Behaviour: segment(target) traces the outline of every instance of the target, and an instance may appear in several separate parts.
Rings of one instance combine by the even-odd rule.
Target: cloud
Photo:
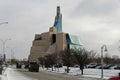
[[[39,34],[43,32],[47,32],[49,29],[49,27],[53,26],[54,20],[56,13],[56,6],[58,5],[62,6],[61,7],[62,12],[66,12],[69,11],[68,9],[71,4],[73,5],[77,2],[74,2],[74,0],[71,0],[70,4],[69,5],[67,1],[61,0],[50,0],[52,1],[46,0],[34,0],[36,1],[30,0],[10,0],[4,1],[6,0],[0,0],[0,22],[8,21],[8,24],[0,25],[1,30],[0,31],[0,39],[5,40],[9,38],[11,38],[11,41],[9,41],[6,43],[6,47],[14,47],[14,54],[16,58],[27,58],[30,53],[30,49],[32,45],[32,42],[34,38],[35,34]],[[6,53],[9,58],[11,57],[11,53],[9,49],[6,49]],[[0,50],[1,50],[0,53],[2,53],[2,42],[0,42],[1,45]]]
[[[10,23],[8,24],[0,25],[0,39],[4,40],[9,38],[13,39],[6,43],[6,46],[13,47],[14,47],[15,57],[18,58],[27,58],[30,53],[30,47],[32,46],[32,42],[34,38],[35,34],[39,34],[43,32],[47,32],[52,25],[53,25],[55,16],[56,14],[56,6],[60,5],[61,7],[61,11],[63,15],[63,30],[64,32],[68,32],[71,34],[79,35],[81,39],[81,40],[88,50],[89,49],[99,50],[99,49],[103,43],[114,45],[114,41],[115,42],[119,39],[120,31],[120,25],[119,20],[120,22],[120,17],[119,12],[120,14],[119,8],[120,10],[119,1],[117,0],[72,0],[68,2],[69,1],[61,0],[34,0],[36,1],[30,0],[11,0],[7,1],[3,0],[0,0],[0,22],[7,21]],[[9,49],[6,49],[6,54],[8,54],[9,59],[11,54]],[[0,41],[1,46],[0,49],[2,54],[2,44]]]
[[[76,8],[74,12],[75,12],[75,14],[83,16],[93,16],[91,17],[98,16],[104,16],[111,15],[111,14],[116,12],[119,5],[119,1],[117,0],[112,1],[114,0],[82,0]]]

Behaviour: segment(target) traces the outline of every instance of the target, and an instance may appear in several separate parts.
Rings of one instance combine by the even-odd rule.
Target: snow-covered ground
[[[65,71],[66,67],[65,66],[63,67],[58,69],[56,68],[55,70],[55,67],[53,72],[58,73],[63,73],[67,75],[70,75],[84,77],[91,77],[100,78],[101,76],[101,69],[84,69],[84,74],[85,75],[81,76],[81,72],[79,68],[70,67],[70,73],[67,74]],[[3,80],[35,80],[33,79],[32,79],[28,77],[27,77],[20,73],[15,70],[17,69],[7,68],[3,74],[4,75],[0,75],[0,76],[2,79]],[[115,70],[105,69],[104,72],[104,79],[107,79],[113,76],[119,75],[118,74],[120,71],[120,70]],[[49,70],[45,69],[47,68],[42,69],[40,66],[40,70],[48,71],[50,71],[53,69],[49,68]]]
[[[33,79],[29,77],[25,76],[14,69],[10,68],[7,68],[3,74],[2,76],[1,74],[2,80],[35,80],[37,79]]]
[[[84,69],[84,72],[83,77],[90,77],[101,78],[101,69],[93,69],[87,68],[89,69]],[[102,75],[104,75],[104,79],[107,79],[113,76],[117,76],[118,74],[119,72],[120,74],[120,70],[106,69],[103,70],[104,74]],[[81,72],[79,68],[70,67],[70,73],[69,71],[68,75],[72,75],[79,76],[81,75]],[[55,70],[55,67],[53,72],[60,73],[67,73],[65,71],[66,67],[64,65],[64,67],[58,69],[56,68]],[[53,69],[49,68],[49,70],[48,70],[45,68],[43,69],[41,68],[39,69],[44,70],[50,71]]]

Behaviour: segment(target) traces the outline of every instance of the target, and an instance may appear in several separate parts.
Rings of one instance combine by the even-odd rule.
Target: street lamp
[[[103,52],[107,52],[107,48],[106,45],[103,45],[101,48],[101,77],[103,80]]]
[[[4,24],[8,24],[8,22],[1,22],[0,25]]]
[[[4,63],[6,59],[5,48],[5,44],[8,40],[12,40],[10,39],[2,40],[1,38],[0,40],[3,44],[3,61]]]
[[[8,22],[1,22],[0,25],[4,24],[8,24]]]
[[[120,52],[120,46],[119,44],[118,49]],[[119,42],[120,44],[120,39]]]

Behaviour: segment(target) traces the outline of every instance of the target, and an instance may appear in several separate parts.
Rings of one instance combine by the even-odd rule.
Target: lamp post
[[[107,51],[107,49],[106,45],[103,45],[101,48],[101,77],[103,80],[103,53]]]
[[[119,44],[118,49],[120,52],[120,46]],[[120,44],[120,39],[119,42]]]
[[[5,45],[8,40],[12,40],[10,39],[2,40],[1,38],[0,40],[3,44],[3,62],[5,62],[6,58],[5,49]]]
[[[4,24],[8,24],[8,22],[1,22],[0,25]]]
[[[14,59],[14,46],[13,48],[11,47],[6,47],[10,49],[11,53],[10,57],[11,61],[11,66],[12,64],[12,59]]]

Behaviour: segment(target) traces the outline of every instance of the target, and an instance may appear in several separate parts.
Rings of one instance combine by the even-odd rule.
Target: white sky
[[[8,21],[10,23],[6,24],[0,25],[0,39],[4,40],[8,39],[12,39],[6,42],[6,51],[7,57],[11,58],[11,53],[10,48],[12,48],[14,53],[15,57],[20,59],[25,58],[30,54],[30,47],[32,46],[32,42],[34,38],[34,35],[40,33],[49,31],[49,27],[53,26],[54,20],[54,18],[56,14],[56,6],[60,5],[61,6],[61,10],[63,17],[63,32],[69,32],[70,34],[74,34],[80,36],[81,40],[81,41],[88,50],[94,50],[98,52],[99,55],[100,53],[100,49],[103,44],[106,44],[108,48],[108,51],[110,55],[116,55],[120,56],[120,52],[118,51],[118,47],[120,44],[118,41],[120,40],[120,36],[119,38],[120,32],[120,0],[68,0],[20,0],[0,0],[0,22]],[[3,46],[1,40],[0,42],[0,52],[2,55],[2,48]]]

